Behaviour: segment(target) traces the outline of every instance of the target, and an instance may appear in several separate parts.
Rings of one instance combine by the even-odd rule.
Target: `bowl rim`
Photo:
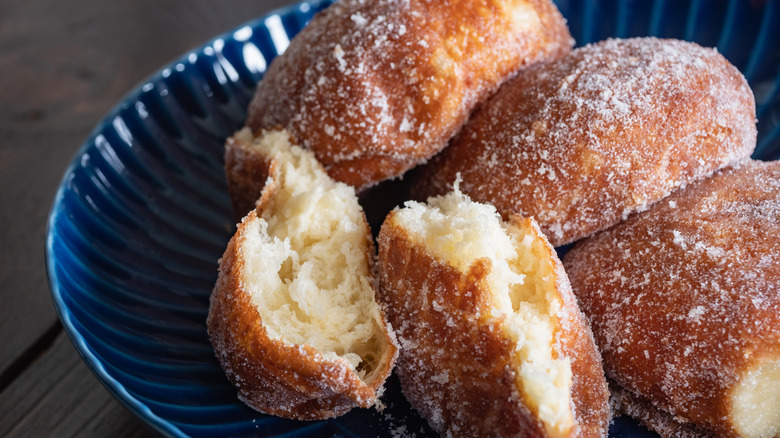
[[[234,34],[238,30],[248,27],[254,29],[264,27],[267,20],[272,17],[284,18],[299,12],[307,12],[312,9],[318,9],[330,3],[330,0],[305,0],[275,9],[235,27],[216,36],[174,58],[136,84],[104,115],[90,132],[75,153],[64,171],[48,212],[45,230],[45,268],[50,295],[60,321],[71,342],[86,365],[115,399],[125,407],[157,431],[167,436],[184,437],[189,436],[172,422],[154,413],[148,405],[127,391],[124,385],[116,379],[106,370],[102,360],[97,356],[73,321],[71,313],[65,301],[55,266],[57,258],[54,246],[58,238],[55,226],[63,218],[61,208],[69,177],[77,167],[80,160],[91,146],[92,142],[99,134],[121,111],[128,101],[136,101],[143,91],[145,85],[164,77],[163,72],[177,64],[185,62],[191,54],[202,54],[206,48],[214,45],[216,41],[235,40]]]

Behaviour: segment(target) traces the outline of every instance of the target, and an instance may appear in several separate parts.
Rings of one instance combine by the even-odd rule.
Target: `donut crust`
[[[506,219],[512,214],[534,217],[554,247],[569,243],[615,224],[633,212],[642,211],[677,188],[712,174],[718,169],[749,157],[756,143],[755,104],[753,94],[741,73],[715,50],[682,41],[647,38],[608,40],[580,48],[557,60],[523,69],[476,112],[447,149],[428,163],[413,186],[415,199],[446,193],[459,172],[462,178],[461,190],[477,202],[492,203]]]
[[[741,166],[727,169],[706,180],[693,184],[624,222],[577,244],[564,258],[564,265],[583,310],[590,320],[596,341],[601,350],[606,374],[628,392],[627,406],[640,406],[630,400],[644,400],[682,422],[688,422],[719,436],[741,436],[734,400],[737,388],[764,363],[780,363],[780,254],[778,246],[780,235],[780,162],[749,161]],[[662,433],[669,429],[652,414],[642,421]],[[768,394],[773,398],[759,403],[778,403],[777,394]]]
[[[406,398],[438,432],[454,436],[547,436],[541,421],[531,413],[517,384],[510,352],[515,347],[501,328],[501,320],[482,316],[490,313],[491,299],[485,280],[492,267],[486,259],[477,260],[465,273],[432,255],[429,249],[415,242],[406,229],[395,223],[393,211],[383,225],[378,238],[380,283],[380,299],[402,347],[396,369]],[[548,254],[555,263],[555,280],[563,305],[558,331],[555,335],[556,354],[570,359],[573,377],[571,390],[575,423],[568,436],[605,437],[609,420],[608,393],[599,355],[586,320],[578,308],[562,266],[547,243]],[[532,219],[512,218],[536,231],[536,238],[544,239]],[[447,376],[446,384],[440,384],[442,374]]]
[[[266,184],[275,184],[278,163],[266,155],[253,149],[245,138],[237,136],[230,136],[225,143],[224,165],[228,190],[236,222],[240,222],[244,216],[261,205],[267,204],[274,190],[270,188],[266,189]]]
[[[318,14],[292,41],[284,53],[272,61],[249,106],[247,125],[255,131],[280,126],[290,131],[300,145],[312,150],[331,176],[360,190],[388,178],[396,177],[441,150],[462,125],[474,107],[497,89],[499,85],[525,65],[563,55],[570,50],[573,42],[563,18],[550,0],[412,0],[408,2],[389,0],[341,0]]]

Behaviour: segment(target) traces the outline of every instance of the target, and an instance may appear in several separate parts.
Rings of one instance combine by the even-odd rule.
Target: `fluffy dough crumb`
[[[214,290],[208,321],[209,332],[220,362],[244,401],[255,409],[291,418],[306,419],[326,418],[341,414],[355,406],[367,407],[374,403],[378,389],[390,373],[397,349],[394,338],[374,297],[373,242],[363,213],[352,187],[331,180],[311,152],[290,143],[290,135],[284,131],[268,131],[255,139],[247,128],[228,141],[252,154],[259,154],[268,165],[268,178],[256,208],[243,219],[220,264],[220,276]]]

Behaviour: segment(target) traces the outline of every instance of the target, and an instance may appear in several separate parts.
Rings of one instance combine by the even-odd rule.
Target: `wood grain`
[[[9,430],[26,435],[62,436],[94,428],[104,436],[147,435],[137,422],[129,429],[107,430],[98,423],[119,424],[132,416],[116,404],[111,407],[111,398],[73,353],[62,352],[69,341],[60,335],[53,350],[41,352],[41,339],[52,338],[52,328],[58,324],[47,286],[44,256],[45,228],[49,209],[65,168],[84,139],[105,113],[139,82],[171,60],[215,36],[287,3],[291,0],[232,0],[219,2],[202,0],[121,0],[117,1],[79,0],[72,2],[0,0],[0,206],[0,303],[0,390],[1,404],[0,437]],[[77,410],[79,417],[63,420],[78,399],[66,396],[61,404],[49,392],[53,389],[60,391],[59,397],[74,393],[88,398]],[[35,365],[27,370],[30,361],[42,353]],[[57,363],[68,355],[68,366]]]
[[[47,351],[0,395],[0,436],[8,437],[59,436],[106,436],[138,437],[159,435],[116,401],[106,389],[99,384],[86,366],[65,334],[61,333],[51,348]]]

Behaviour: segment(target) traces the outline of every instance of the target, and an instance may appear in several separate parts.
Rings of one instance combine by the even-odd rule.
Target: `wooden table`
[[[49,209],[65,168],[89,132],[116,103],[141,80],[177,56],[219,34],[286,4],[293,0],[164,0],[83,0],[71,1],[37,0],[0,0],[0,248],[0,437],[57,436],[154,436],[155,432],[116,401],[87,368],[65,334],[50,299],[44,263],[45,226]]]

